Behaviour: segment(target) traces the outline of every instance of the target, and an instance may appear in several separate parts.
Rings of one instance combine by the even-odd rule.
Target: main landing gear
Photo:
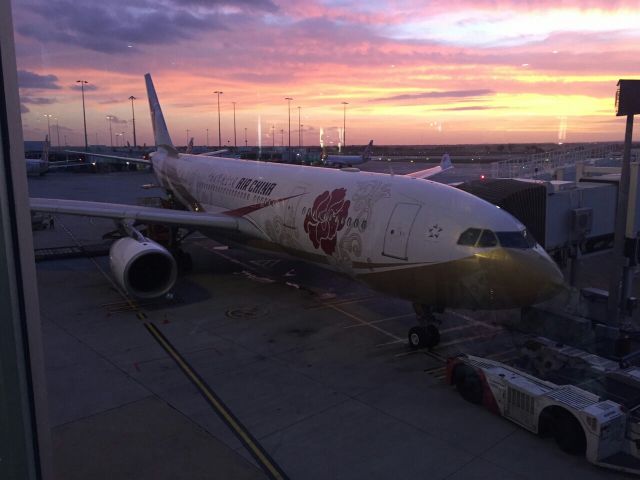
[[[440,332],[438,326],[439,323],[434,314],[436,310],[430,307],[419,304],[414,304],[414,307],[419,325],[411,328],[408,333],[408,342],[411,349],[415,350],[423,348],[431,349],[438,345],[440,341]]]

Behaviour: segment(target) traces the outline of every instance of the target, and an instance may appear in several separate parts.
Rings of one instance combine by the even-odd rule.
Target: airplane
[[[343,166],[350,167],[362,164],[370,160],[373,141],[371,139],[361,155],[328,155],[323,153],[321,160],[326,166],[333,167],[338,167]]]
[[[84,163],[78,162],[73,162],[71,163],[62,161],[56,162],[49,162],[49,154],[50,142],[47,134],[44,141],[41,157],[40,159],[36,159],[26,158],[26,170],[28,176],[42,176],[50,170],[55,169],[66,168],[84,165]]]
[[[152,298],[167,294],[177,281],[177,262],[169,249],[144,235],[135,223],[159,224],[196,230],[221,242],[288,255],[352,277],[380,292],[413,302],[419,324],[409,330],[408,339],[410,348],[432,348],[438,344],[440,335],[434,314],[449,309],[501,309],[525,307],[550,298],[564,288],[562,273],[540,245],[536,243],[522,223],[500,208],[466,192],[428,179],[448,166],[444,160],[441,165],[408,175],[363,172],[355,168],[337,169],[320,169],[303,165],[272,163],[178,153],[171,140],[150,74],[145,76],[156,148],[149,161],[159,184],[182,210],[72,200],[31,198],[31,211],[110,218],[119,224],[123,237],[113,243],[110,250],[111,271],[117,282],[129,295],[140,298]]]

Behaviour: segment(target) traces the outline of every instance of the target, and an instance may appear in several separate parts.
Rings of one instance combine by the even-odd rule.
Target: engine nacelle
[[[111,270],[118,284],[130,295],[140,298],[153,298],[161,296],[168,292],[174,285],[177,277],[177,266],[175,260],[168,250],[152,240],[145,238],[142,243],[130,237],[125,237],[114,242],[110,249],[110,262]]]

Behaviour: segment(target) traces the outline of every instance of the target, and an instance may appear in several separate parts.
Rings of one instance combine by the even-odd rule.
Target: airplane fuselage
[[[239,230],[232,239],[256,248],[279,251],[355,277],[375,289],[416,302],[437,307],[470,308],[510,308],[529,305],[549,296],[563,282],[559,270],[539,245],[522,248],[511,248],[500,245],[481,246],[460,244],[461,234],[470,229],[495,232],[523,233],[523,225],[506,212],[472,195],[452,187],[423,179],[366,172],[339,170],[192,155],[173,156],[160,149],[151,157],[160,185],[172,192],[189,210],[236,216],[239,220]]]

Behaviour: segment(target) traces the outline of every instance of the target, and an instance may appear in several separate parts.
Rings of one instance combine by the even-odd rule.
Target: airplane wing
[[[216,150],[216,151],[200,153],[199,155],[208,156],[214,156],[222,154],[227,152],[229,150],[227,149],[222,149],[220,150]]]
[[[85,166],[90,165],[90,163],[82,162],[49,162],[48,167],[47,165],[48,170],[59,169],[75,167],[80,166]]]
[[[126,157],[104,154],[99,154],[90,152],[65,150],[65,152],[84,155],[87,157],[96,157],[110,159],[125,162],[135,163],[147,165],[151,165],[152,164],[150,160],[141,159],[141,158]]]
[[[106,218],[117,220],[136,220],[178,226],[187,226],[199,228],[212,228],[228,230],[237,230],[239,222],[238,218],[219,213],[197,212],[174,210],[150,207],[121,204],[60,199],[38,198],[30,198],[31,210],[39,212]]]
[[[407,176],[418,178],[427,179],[435,175],[453,168],[453,165],[450,158],[449,154],[443,154],[440,165],[435,167],[407,174]]]

